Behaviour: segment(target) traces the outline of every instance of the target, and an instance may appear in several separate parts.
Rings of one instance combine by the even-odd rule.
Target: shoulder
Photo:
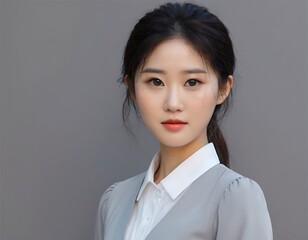
[[[238,191],[255,191],[257,192],[262,191],[258,183],[251,179],[242,175],[227,167],[221,164],[217,165],[211,169],[212,176],[215,176],[210,180],[214,180],[215,188],[221,190],[225,195],[227,192]]]
[[[103,194],[101,198],[99,206],[102,208],[108,209],[108,206],[112,200],[113,199],[120,199],[121,197],[125,197],[125,194],[131,191],[139,185],[141,185],[145,175],[145,171],[144,173],[139,174],[126,180],[117,182],[108,187]]]
[[[244,201],[245,200],[250,200],[255,199],[264,200],[264,196],[263,192],[261,188],[257,182],[234,171],[226,167],[224,167],[224,172],[221,177],[224,186],[224,190],[222,196],[222,200],[228,198],[228,197],[235,198],[239,198]]]
[[[144,172],[137,175],[127,179],[123,181],[118,182],[112,185],[111,186],[111,187],[114,186],[113,189],[115,192],[122,191],[126,189],[130,189],[135,187],[141,185],[144,179],[146,172]],[[106,191],[108,191],[109,187]]]
[[[122,212],[118,209],[125,208],[125,202],[129,202],[132,198],[139,186],[141,185],[145,175],[145,172],[136,176],[123,181],[117,182],[108,187],[101,197],[98,209],[97,216],[96,224],[95,239],[98,240],[104,239],[105,228],[107,228],[106,224],[110,218],[110,216],[115,216],[114,214],[117,210],[121,214]]]
[[[251,179],[241,175],[225,167],[225,170],[222,179],[224,183],[224,187],[221,193],[218,205],[218,213],[217,218],[219,224],[218,227],[217,239],[227,239],[231,240],[248,239],[263,239],[272,240],[272,229],[270,217],[266,201],[262,190],[258,183]],[[230,224],[231,223],[236,223],[236,225]]]
[[[222,213],[229,212],[231,209],[237,213],[250,214],[261,209],[267,213],[267,204],[265,199],[264,194],[259,184],[255,181],[250,178],[244,176],[228,168],[223,165],[219,164],[216,168],[216,176],[214,184],[213,182],[216,191],[215,198],[217,200],[219,212]]]
[[[145,174],[145,172],[142,173],[137,175],[133,177],[126,179],[126,180],[113,183],[112,185],[108,187],[106,191],[103,193],[101,201],[105,201],[113,195],[116,194],[118,194],[124,190],[128,190],[137,185],[141,184],[144,178]]]
[[[217,214],[217,209],[221,213],[225,213],[222,209],[231,207],[235,209],[238,208],[245,212],[252,210],[254,210],[253,205],[255,203],[266,210],[267,208],[263,192],[258,183],[257,182],[234,171],[221,164],[217,164],[197,179],[191,187],[189,193],[198,196],[198,198],[194,198],[190,201],[197,201],[202,198],[201,202],[205,204],[205,206],[210,206],[213,210],[213,216]]]

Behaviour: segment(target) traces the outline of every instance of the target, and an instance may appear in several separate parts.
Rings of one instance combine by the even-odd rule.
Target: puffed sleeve
[[[217,240],[272,240],[273,236],[271,222],[263,192],[257,183],[250,179],[243,177],[239,177],[231,182],[225,190],[220,202],[218,212],[218,221]]]
[[[95,235],[94,239],[97,240],[104,240],[105,222],[108,209],[108,201],[110,201],[111,194],[117,183],[115,183],[106,190],[103,194],[100,201],[97,213],[95,231]]]

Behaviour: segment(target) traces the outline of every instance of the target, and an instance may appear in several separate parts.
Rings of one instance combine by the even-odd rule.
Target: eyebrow
[[[143,73],[156,73],[165,74],[165,71],[159,69],[153,68],[145,68],[140,72]]]
[[[155,68],[153,68],[149,67],[151,68],[146,68],[141,71],[141,73],[154,73],[165,74],[167,73],[163,70]],[[184,70],[181,72],[189,74],[194,73],[206,74],[208,73],[204,70],[199,68],[193,68],[185,70]]]
[[[199,73],[206,74],[208,73],[204,70],[199,68],[191,68],[193,69],[189,69],[182,71],[185,73]]]

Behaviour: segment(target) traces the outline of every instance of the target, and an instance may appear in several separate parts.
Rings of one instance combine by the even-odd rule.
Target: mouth
[[[187,122],[184,122],[180,120],[176,119],[170,119],[161,123],[164,124],[187,124]]]
[[[178,131],[180,130],[187,125],[187,122],[184,122],[180,120],[176,119],[170,119],[168,120],[160,123],[168,130],[171,131]]]

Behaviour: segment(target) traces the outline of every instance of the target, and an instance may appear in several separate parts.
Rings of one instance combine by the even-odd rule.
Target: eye
[[[196,79],[190,79],[186,81],[185,85],[188,86],[195,86],[200,83],[200,81]]]
[[[152,85],[157,86],[164,86],[163,82],[159,79],[155,78],[151,79],[149,81]]]

